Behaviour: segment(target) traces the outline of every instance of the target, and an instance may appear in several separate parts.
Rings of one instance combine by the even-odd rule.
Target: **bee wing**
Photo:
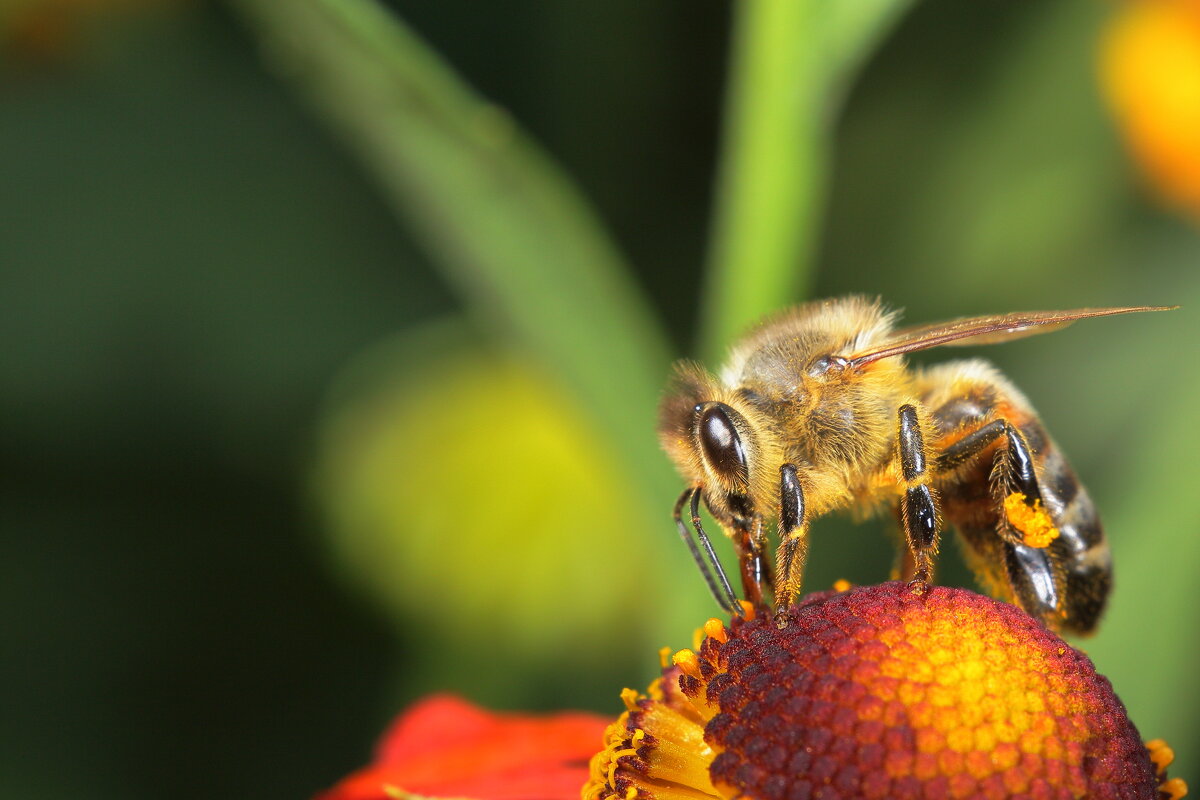
[[[868,349],[846,356],[850,366],[858,367],[880,359],[944,345],[951,346],[993,344],[1060,329],[1081,319],[1139,312],[1170,310],[1178,306],[1141,306],[1137,307],[1091,308],[1056,311],[1019,312],[958,319],[935,324],[902,329]]]

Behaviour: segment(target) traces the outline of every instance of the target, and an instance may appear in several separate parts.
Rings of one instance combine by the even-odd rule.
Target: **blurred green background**
[[[390,5],[491,107],[456,102],[456,80],[417,44],[394,62],[375,58],[405,40],[256,2],[8,3],[0,7],[0,458],[2,465],[0,796],[32,798],[305,797],[364,762],[387,719],[420,694],[445,687],[498,708],[584,707],[616,712],[618,690],[648,682],[661,645],[682,646],[714,608],[668,520],[678,483],[654,442],[653,407],[670,358],[716,350],[725,281],[774,285],[735,268],[705,285],[711,223],[718,160],[731,8],[719,2],[395,2]],[[797,220],[796,267],[767,298],[780,307],[802,295],[879,294],[915,322],[986,312],[1093,305],[1182,304],[1173,314],[1103,321],[985,351],[1028,394],[1098,502],[1116,555],[1118,586],[1100,634],[1082,645],[1112,680],[1146,738],[1166,737],[1179,754],[1173,774],[1200,777],[1199,693],[1191,676],[1200,652],[1200,514],[1194,501],[1200,433],[1196,420],[1200,239],[1194,224],[1158,209],[1134,171],[1098,96],[1094,50],[1111,7],[1089,0],[965,3],[927,0],[873,33],[819,101],[820,131],[801,142],[816,208]],[[881,580],[892,560],[882,522],[817,524],[807,585]],[[942,580],[971,586],[952,546],[944,548]]]

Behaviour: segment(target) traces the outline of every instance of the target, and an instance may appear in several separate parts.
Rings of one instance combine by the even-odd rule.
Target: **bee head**
[[[660,408],[659,434],[663,446],[686,479],[693,484],[719,488],[727,495],[745,495],[749,489],[759,438],[749,412],[738,397],[723,389],[708,375],[694,366],[685,365],[678,368],[675,380]]]

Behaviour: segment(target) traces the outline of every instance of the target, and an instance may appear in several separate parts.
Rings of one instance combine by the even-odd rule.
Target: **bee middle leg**
[[[777,561],[774,588],[774,594],[777,607],[776,620],[781,626],[786,624],[786,612],[801,589],[804,568],[807,560],[809,540],[809,525],[805,512],[804,492],[797,473],[797,466],[789,463],[780,467],[780,512],[779,529],[780,543],[777,552]]]
[[[933,577],[933,559],[937,551],[940,522],[936,496],[932,486],[932,473],[929,468],[924,440],[916,408],[911,404],[900,406],[898,413],[898,448],[903,480],[906,488],[900,502],[900,516],[913,566],[910,586],[918,593],[923,592]]]

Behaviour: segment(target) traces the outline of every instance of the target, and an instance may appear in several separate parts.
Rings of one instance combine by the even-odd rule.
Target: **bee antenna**
[[[723,610],[732,615],[741,615],[743,611],[724,570],[703,527],[699,514],[700,487],[687,487],[680,496],[674,507],[674,518],[677,529],[702,574],[709,589],[717,603]],[[698,547],[682,517],[682,510],[685,504],[690,504],[691,522],[704,553]]]

